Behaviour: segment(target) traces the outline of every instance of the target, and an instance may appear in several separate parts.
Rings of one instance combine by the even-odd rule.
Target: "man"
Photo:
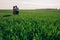
[[[19,14],[19,9],[16,5],[16,14]]]

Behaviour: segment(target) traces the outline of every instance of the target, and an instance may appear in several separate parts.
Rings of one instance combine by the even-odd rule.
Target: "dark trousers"
[[[16,14],[19,14],[19,11],[16,11]]]
[[[19,12],[20,11],[13,11],[13,14],[16,15],[17,14],[18,16]]]

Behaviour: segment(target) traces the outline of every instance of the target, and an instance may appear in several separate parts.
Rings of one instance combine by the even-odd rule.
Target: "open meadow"
[[[12,10],[0,10],[0,40],[60,40],[60,10],[52,9],[48,10],[50,9],[43,9],[39,10],[20,10],[20,11],[19,15],[14,15],[12,14]]]

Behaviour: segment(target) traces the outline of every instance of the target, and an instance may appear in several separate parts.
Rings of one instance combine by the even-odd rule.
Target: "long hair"
[[[14,10],[16,10],[14,5],[13,7],[13,14],[16,14],[16,11]]]

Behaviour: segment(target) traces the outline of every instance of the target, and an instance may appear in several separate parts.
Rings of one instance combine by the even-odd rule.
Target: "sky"
[[[14,5],[16,5],[20,8],[18,9],[40,9],[44,8],[42,9],[47,8],[60,8],[60,0],[0,0],[0,9],[12,9]]]

